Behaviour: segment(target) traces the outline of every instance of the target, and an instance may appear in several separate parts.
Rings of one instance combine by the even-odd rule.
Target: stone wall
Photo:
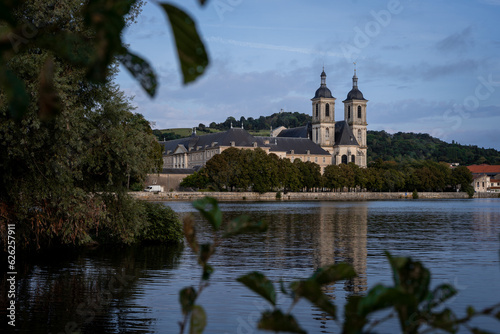
[[[252,192],[165,192],[156,194],[145,192],[132,192],[131,195],[139,199],[154,201],[192,201],[206,196],[210,196],[224,202],[227,201],[276,201],[276,192],[260,194]],[[286,201],[353,201],[376,200],[385,200],[412,199],[412,192],[394,192],[390,193],[380,192],[340,192],[302,193],[293,193],[281,194],[281,200]],[[464,199],[468,198],[468,194],[461,192],[421,192],[418,199]],[[493,195],[487,197],[497,197],[497,194],[493,194],[486,193],[480,195],[481,199],[487,195]]]

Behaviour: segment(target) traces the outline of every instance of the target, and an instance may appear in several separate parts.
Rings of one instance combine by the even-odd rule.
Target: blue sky
[[[183,85],[171,30],[161,9],[155,2],[147,2],[138,23],[126,30],[124,37],[132,50],[147,59],[156,70],[160,85],[156,98],[150,99],[124,69],[116,80],[127,95],[133,96],[137,111],[156,124],[156,128],[193,127],[201,123],[222,122],[228,117],[257,117],[285,110],[311,113],[311,99],[320,84],[320,74],[324,65],[328,85],[336,99],[336,120],[343,120],[343,102],[352,86],[353,66],[356,61],[360,89],[368,101],[367,114],[369,130],[378,130],[428,133],[443,140],[500,149],[500,26],[498,19],[500,12],[500,0],[443,1],[391,0],[300,1],[292,0],[209,0],[203,8],[194,0],[170,1],[178,5],[195,19],[208,51],[211,63],[205,75],[192,84]]]

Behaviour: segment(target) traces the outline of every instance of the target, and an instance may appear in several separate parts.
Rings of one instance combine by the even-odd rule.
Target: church
[[[297,159],[314,162],[320,166],[322,174],[326,166],[352,162],[361,167],[367,167],[367,133],[366,110],[368,100],[364,98],[358,87],[358,79],[355,71],[352,80],[352,88],[343,102],[344,106],[344,120],[336,121],[335,113],[336,109],[336,101],[326,83],[326,74],[323,70],[320,76],[321,82],[312,99],[312,122],[304,126],[290,129],[282,127],[272,130],[269,137],[260,137],[252,135],[242,128],[232,128],[224,132],[208,134],[200,136],[194,131],[190,137],[162,142],[160,142],[164,148],[163,160],[164,173],[177,173],[181,172],[189,174],[203,167],[210,158],[228,148],[250,149],[261,148],[268,154],[273,153],[282,158],[287,158],[293,161]]]

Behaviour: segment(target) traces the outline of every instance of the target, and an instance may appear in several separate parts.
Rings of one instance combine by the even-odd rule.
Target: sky
[[[384,130],[390,133],[401,132],[428,133],[445,141],[500,150],[500,23],[500,0],[365,0],[322,1],[316,0],[209,0],[201,7],[197,0],[169,1],[185,10],[195,21],[210,58],[210,64],[204,75],[193,83],[183,85],[172,32],[165,14],[155,1],[147,1],[137,22],[125,31],[124,40],[133,52],[145,58],[155,69],[159,82],[156,97],[150,98],[123,67],[115,80],[126,94],[132,98],[137,110],[158,129],[197,126],[201,123],[224,122],[230,115],[237,119],[272,115],[280,110],[312,114],[311,99],[319,85],[323,66],[327,75],[326,82],[336,100],[336,120],[343,120],[343,101],[352,87],[352,77],[356,66],[359,88],[368,101],[367,112],[368,130]]]

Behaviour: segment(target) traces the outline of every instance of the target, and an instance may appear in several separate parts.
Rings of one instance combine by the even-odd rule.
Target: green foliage
[[[214,198],[206,197],[192,203],[199,214],[209,222],[212,227],[212,242],[201,244],[197,241],[196,229],[193,216],[185,216],[183,223],[184,236],[188,245],[198,258],[198,262],[202,269],[200,283],[197,289],[191,286],[180,290],[179,299],[184,317],[183,321],[179,322],[181,334],[184,332],[189,322],[190,333],[201,333],[206,325],[206,314],[203,308],[196,304],[196,300],[207,286],[214,269],[208,262],[215,252],[220,240],[220,236],[219,229],[224,228],[224,238],[250,231],[266,231],[267,225],[261,222],[252,222],[246,216],[238,217],[231,221],[223,223],[222,213],[218,207],[218,203]],[[272,291],[268,291],[270,282],[260,279],[258,274],[248,274],[250,275],[242,280],[260,290],[263,296],[270,301],[274,300]]]
[[[147,219],[147,224],[141,232],[140,241],[164,243],[179,243],[183,240],[182,227],[180,221],[176,213],[171,208],[159,203],[142,202],[143,207],[144,205]]]
[[[260,148],[253,150],[243,150],[235,148],[230,148],[211,158],[199,172],[185,178],[181,183],[181,187],[202,189],[208,187],[222,191],[253,191],[261,193],[273,191],[301,191],[304,187],[308,190],[321,186],[322,179],[319,165],[312,162],[303,162],[297,159],[292,164],[289,159],[281,159],[274,154],[267,154]]]
[[[257,272],[252,272],[240,277],[236,280],[243,284],[251,290],[255,292],[265,299],[270,302],[272,306],[276,306],[276,292],[272,283],[267,277],[261,273]]]
[[[384,131],[368,131],[367,135],[368,157],[368,161],[372,162],[378,159],[389,161],[393,160],[399,162],[410,162],[414,160],[430,160],[436,162],[442,161],[449,162],[456,162],[462,165],[466,165],[486,163],[493,164],[500,164],[500,152],[494,149],[485,149],[470,145],[463,145],[453,142],[450,144],[442,141],[427,134],[404,133],[400,132],[394,134],[390,134]]]
[[[156,77],[148,63],[136,55],[123,44],[121,37],[124,28],[135,20],[141,9],[143,0],[122,1],[118,0],[60,1],[56,5],[39,0],[0,2],[0,26],[3,37],[0,42],[0,173],[0,206],[6,222],[17,222],[19,234],[19,247],[46,247],[59,244],[78,244],[91,241],[91,234],[99,239],[129,243],[134,241],[145,221],[141,207],[123,195],[130,185],[142,183],[146,174],[162,167],[162,148],[155,140],[148,122],[140,114],[134,114],[130,102],[112,82],[117,70],[117,59],[125,66],[152,97],[156,91]],[[164,5],[178,47],[181,68],[186,69],[184,78],[185,82],[191,81],[201,74],[209,62],[190,16],[170,5]],[[2,234],[2,243],[6,236]]]
[[[418,199],[419,197],[419,195],[416,189],[415,189],[412,194],[412,198],[414,199]]]

